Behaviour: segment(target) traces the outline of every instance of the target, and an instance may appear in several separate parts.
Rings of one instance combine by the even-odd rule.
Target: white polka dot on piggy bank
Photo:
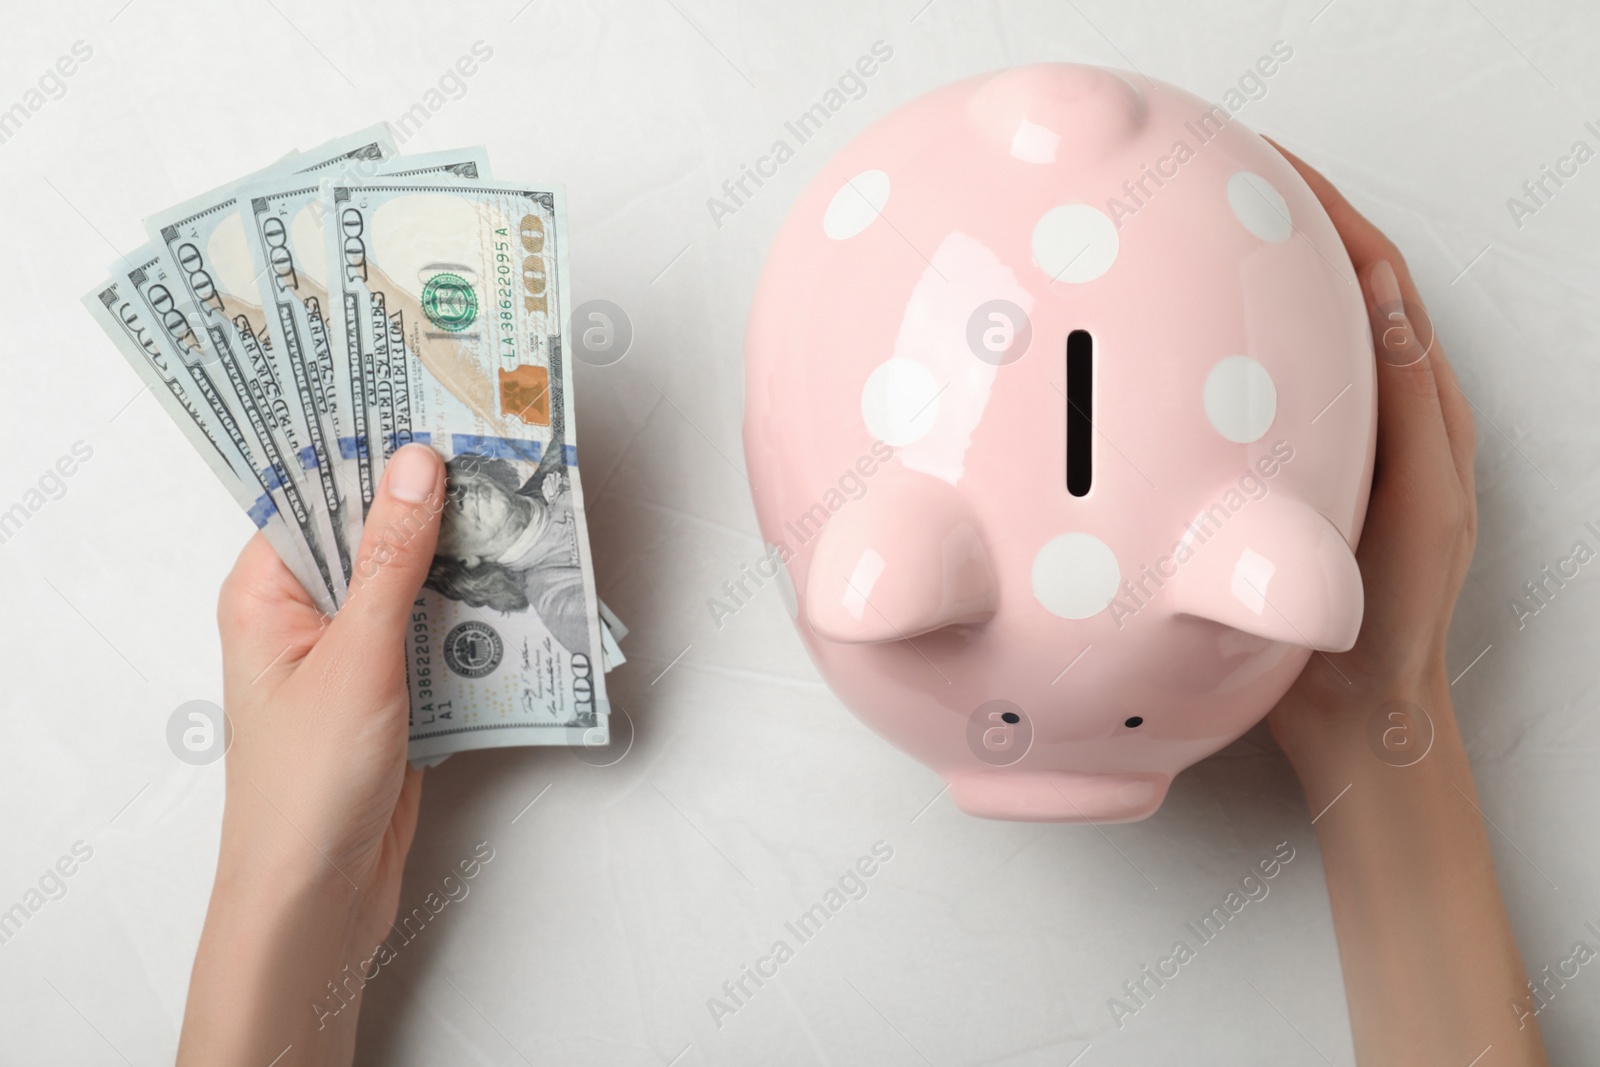
[[[1363,593],[1354,558],[1369,491],[1375,422],[1371,337],[1348,258],[1321,205],[1290,165],[1228,111],[1175,88],[1098,68],[1045,63],[948,84],[882,117],[817,171],[772,243],[751,310],[746,339],[745,453],[768,555],[781,560],[780,599],[823,677],[856,716],[944,778],[959,807],[979,817],[1100,822],[1142,818],[1161,805],[1174,774],[1240,736],[1278,700],[1315,650],[1349,648],[1359,628]]]

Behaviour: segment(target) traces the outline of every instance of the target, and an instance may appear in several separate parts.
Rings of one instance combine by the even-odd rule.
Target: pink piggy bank
[[[1128,821],[1153,813],[1177,772],[1228,744],[1266,714],[1317,650],[1348,650],[1360,629],[1364,593],[1354,554],[1370,488],[1376,422],[1373,348],[1363,299],[1343,243],[1307,185],[1272,147],[1220,109],[1173,87],[1100,68],[1048,63],[973,78],[929,92],[876,123],[827,163],[794,205],[769,254],[748,321],[744,442],[767,559],[810,654],[835,692],[871,728],[938,772],[959,808],[976,816],[1019,820]]]

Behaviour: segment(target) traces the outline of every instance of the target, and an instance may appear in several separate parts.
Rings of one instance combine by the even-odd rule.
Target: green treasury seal
[[[458,332],[470,326],[476,318],[478,302],[471,286],[466,280],[454,273],[441,273],[434,276],[425,284],[421,297],[421,305],[429,320],[441,329],[451,332]]]

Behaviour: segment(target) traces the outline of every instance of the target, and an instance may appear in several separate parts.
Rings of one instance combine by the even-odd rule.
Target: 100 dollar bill
[[[283,520],[266,478],[250,456],[245,438],[204,367],[186,364],[182,352],[167,340],[135,302],[131,281],[111,278],[83,298],[86,306],[171,418],[248,515],[325,614],[336,610],[308,554]]]
[[[269,311],[267,327],[273,349],[287,354],[290,365],[299,362],[313,378],[311,393],[327,427],[329,463],[339,476],[338,510],[332,513],[347,551],[359,542],[378,478],[372,466],[365,406],[355,404],[357,393],[341,352],[336,358],[328,314],[330,306],[322,191],[336,182],[349,182],[385,172],[393,162],[364,156],[317,173],[270,176],[242,186],[236,193],[245,216],[249,254],[262,303]],[[487,170],[487,158],[481,148],[409,158],[395,173],[409,179],[477,178],[479,163]]]
[[[163,251],[161,267],[168,288],[175,292],[191,318],[208,361],[222,365],[234,390],[238,409],[248,414],[275,469],[294,485],[296,502],[291,512],[335,602],[342,602],[351,565],[350,524],[345,516],[343,491],[338,482],[331,397],[322,395],[328,368],[318,367],[314,350],[274,346],[270,328],[270,312],[260,295],[238,194],[240,188],[259,178],[259,174],[201,195],[145,221],[147,230]],[[386,130],[373,128],[299,155],[265,172],[306,174],[335,168],[357,159],[384,159],[395,151]]]
[[[563,325],[568,309],[564,205],[561,191],[500,183],[387,184],[376,181],[330,189],[325,232],[348,354],[360,368],[372,426],[381,433],[383,455],[412,440],[430,445],[446,459],[448,488],[436,558],[414,609],[406,664],[411,692],[411,758],[416,759],[472,748],[538,744],[597,745],[609,740],[602,644],[570,408],[571,370],[563,358]]]
[[[237,358],[212,360],[196,327],[199,317],[183,286],[172,276],[176,269],[154,247],[146,246],[113,266],[113,278],[122,296],[135,306],[144,325],[185,370],[212,414],[211,430],[228,435],[271,494],[277,512],[290,528],[297,555],[309,563],[314,579],[305,587],[321,608],[338,603],[323,560],[308,536],[315,513],[299,482],[291,476],[288,457],[282,452],[270,425],[272,416],[251,385],[248,371]]]
[[[308,365],[316,370],[320,397],[327,406],[336,447],[333,461],[342,472],[348,544],[356,545],[382,468],[374,466],[366,404],[360,390],[359,368],[349,365],[339,329],[343,322],[331,300],[324,228],[324,190],[336,183],[345,184],[382,175],[388,180],[475,180],[488,175],[488,159],[480,147],[382,161],[363,158],[340,165],[334,174],[274,176],[241,187],[238,196],[246,211],[249,249],[263,303],[273,311],[268,325],[275,348],[310,353]]]

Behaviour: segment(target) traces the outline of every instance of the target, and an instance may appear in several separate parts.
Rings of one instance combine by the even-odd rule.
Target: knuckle
[[[1402,251],[1387,235],[1382,235],[1381,246],[1385,256],[1398,275],[1409,275],[1409,267],[1406,259]]]
[[[1418,395],[1430,401],[1435,401],[1438,397],[1437,381],[1432,372],[1423,365],[1423,370],[1414,377],[1413,383]]]
[[[1476,522],[1463,512],[1451,522],[1450,533],[1451,537],[1449,543],[1460,557],[1470,558],[1475,546],[1476,536]]]
[[[397,563],[404,563],[408,557],[408,547],[405,539],[395,538],[389,530],[383,530],[378,532],[364,554],[361,562],[358,567],[358,577],[364,582],[371,582],[379,579],[383,573]]]
[[[255,614],[254,603],[257,599],[250,588],[248,580],[236,570],[227,575],[220,588],[216,608],[216,617],[219,631],[225,636],[241,633],[249,628]]]
[[[1436,377],[1425,358],[1411,363],[1391,367],[1398,379],[1397,384],[1406,394],[1415,399],[1430,402],[1438,397]]]
[[[353,569],[348,600],[360,596],[371,607],[405,593],[413,593],[428,565],[428,558],[424,558],[424,548],[412,539],[385,537],[373,543],[371,549]]]
[[[356,664],[362,659],[349,646],[349,641],[330,641],[322,642],[318,649],[318,662],[316,670],[319,693],[342,693],[347,691],[346,686],[355,671]]]
[[[403,566],[416,563],[418,558],[427,550],[429,543],[424,536],[437,522],[438,510],[425,503],[389,515],[381,525],[371,530],[368,543],[358,567],[370,573],[363,577],[375,577],[377,572],[396,564]]]
[[[1471,546],[1475,539],[1477,522],[1475,505],[1464,490],[1453,485],[1442,504],[1435,509],[1437,528],[1443,543],[1454,546]]]
[[[340,639],[331,638],[320,642],[312,656],[303,661],[299,668],[303,683],[301,707],[311,720],[325,723],[331,736],[337,732],[350,707],[361,700],[370,687],[363,682],[372,675],[361,673],[371,662],[371,657],[362,655],[365,649],[345,635]]]

